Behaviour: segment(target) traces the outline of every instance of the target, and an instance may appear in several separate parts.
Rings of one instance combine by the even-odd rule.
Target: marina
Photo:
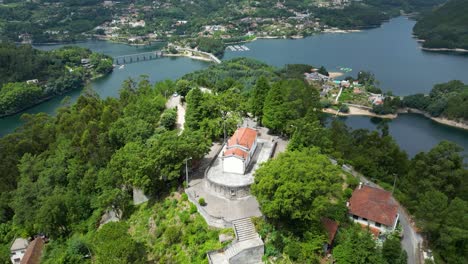
[[[227,46],[227,50],[235,52],[248,51],[251,49],[244,45],[233,45],[231,46]]]

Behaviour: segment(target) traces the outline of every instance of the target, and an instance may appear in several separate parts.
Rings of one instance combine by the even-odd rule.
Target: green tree
[[[391,235],[387,237],[387,238],[384,242],[382,248],[382,255],[387,264],[406,264],[407,262],[407,255],[406,251],[401,248],[401,245],[400,238],[396,236]]]
[[[377,264],[383,264],[385,263],[380,252],[377,247],[371,233],[368,231],[363,231],[359,225],[353,225],[347,228],[342,228],[338,234],[337,243],[332,252],[336,263],[341,264],[358,264],[362,263]]]
[[[256,84],[253,89],[250,104],[252,114],[260,121],[262,120],[264,103],[269,90],[270,90],[270,86],[266,77],[262,76],[257,80]]]
[[[338,168],[330,163],[327,156],[319,154],[318,149],[307,149],[300,151],[286,152],[262,165],[255,173],[255,182],[252,186],[251,191],[257,198],[265,216],[272,219],[281,220],[286,223],[292,224],[296,221],[318,221],[320,217],[330,203],[330,199],[341,196],[341,183],[340,172]]]
[[[109,264],[146,263],[146,253],[144,249],[144,246],[134,241],[128,233],[128,225],[122,222],[111,222],[100,228],[93,238],[93,247],[95,263]]]

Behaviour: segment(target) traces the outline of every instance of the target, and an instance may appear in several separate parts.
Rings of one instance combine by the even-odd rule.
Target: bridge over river
[[[148,52],[132,54],[117,56],[113,58],[113,63],[117,65],[128,64],[142,61],[155,60],[165,55],[162,51],[151,51],[153,52]]]

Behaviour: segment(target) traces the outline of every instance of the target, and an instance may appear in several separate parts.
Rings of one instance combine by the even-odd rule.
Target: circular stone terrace
[[[226,172],[223,169],[223,153],[225,150],[225,145],[222,150],[218,155],[216,159],[206,173],[206,187],[215,194],[230,199],[236,199],[245,197],[250,195],[250,185],[254,183],[254,173],[255,171],[261,163],[267,161],[271,156],[274,150],[275,143],[270,140],[262,139],[257,139],[257,147],[247,168],[245,174],[241,174]]]

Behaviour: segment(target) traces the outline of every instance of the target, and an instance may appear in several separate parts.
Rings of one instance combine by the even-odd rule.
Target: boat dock
[[[227,46],[227,49],[230,51],[238,51],[236,52],[248,51],[250,50],[247,46],[243,45],[230,45],[232,46]]]

